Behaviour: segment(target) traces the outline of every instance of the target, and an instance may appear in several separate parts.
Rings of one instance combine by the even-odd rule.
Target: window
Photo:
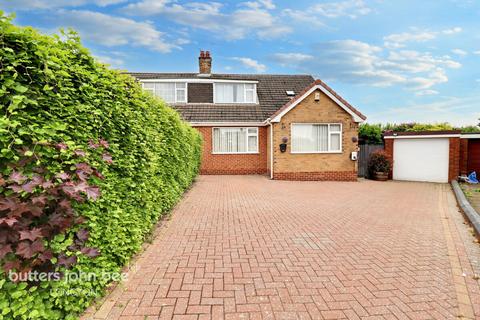
[[[337,153],[342,151],[342,129],[341,124],[292,124],[291,130],[292,140],[292,153]]]
[[[248,83],[214,83],[215,99],[215,103],[256,103],[256,84]]]
[[[213,153],[258,153],[258,128],[241,128],[223,127],[221,128],[213,128]]]
[[[187,87],[186,83],[180,82],[144,82],[143,85],[143,89],[150,92],[156,96],[161,98],[168,103],[178,103],[187,102]]]

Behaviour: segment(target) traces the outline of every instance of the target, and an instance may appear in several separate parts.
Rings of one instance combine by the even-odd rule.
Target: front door
[[[467,167],[468,173],[472,173],[470,172],[475,171],[477,172],[477,177],[479,177],[480,175],[480,139],[470,139],[468,145],[468,160]]]

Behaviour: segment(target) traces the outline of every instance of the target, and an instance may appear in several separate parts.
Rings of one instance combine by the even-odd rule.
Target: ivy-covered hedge
[[[201,138],[197,132],[181,120],[177,112],[142,90],[138,83],[128,75],[112,70],[96,61],[80,43],[79,38],[72,32],[61,37],[42,35],[33,29],[14,26],[0,11],[0,145],[0,177],[12,174],[11,164],[19,161],[18,150],[29,150],[25,153],[40,165],[55,169],[51,164],[60,162],[57,149],[39,147],[46,144],[60,144],[64,150],[88,150],[92,141],[107,141],[110,164],[102,167],[101,174],[106,178],[97,181],[102,194],[97,200],[76,204],[74,209],[87,219],[84,225],[89,231],[87,245],[99,251],[100,255],[94,258],[82,254],[71,270],[75,272],[94,273],[99,276],[93,281],[44,281],[37,284],[9,281],[4,272],[0,272],[0,319],[73,319],[87,307],[94,297],[101,295],[110,280],[103,275],[118,272],[140,248],[144,239],[160,216],[172,208],[197,175],[201,151]],[[97,152],[88,152],[83,161],[91,164],[100,163]],[[70,245],[72,238],[68,233],[56,240],[58,247]],[[5,195],[10,191],[0,186],[0,194]]]

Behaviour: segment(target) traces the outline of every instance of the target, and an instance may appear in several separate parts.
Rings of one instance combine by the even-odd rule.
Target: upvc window
[[[215,89],[215,103],[256,103],[256,84],[250,83],[214,83]]]
[[[227,127],[223,127],[219,128],[213,128],[213,153],[258,153],[258,128],[254,127],[239,128]]]
[[[342,150],[342,128],[341,124],[292,124],[291,128],[292,142],[292,153],[340,153]]]
[[[186,83],[182,82],[143,82],[143,89],[150,92],[156,96],[162,98],[165,102],[170,103],[178,103],[187,102],[187,87]]]

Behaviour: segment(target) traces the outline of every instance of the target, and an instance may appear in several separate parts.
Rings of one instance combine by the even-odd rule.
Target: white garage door
[[[449,138],[425,138],[423,139],[395,139],[394,144],[394,154],[393,179],[398,180],[436,182],[448,183],[449,159]]]

